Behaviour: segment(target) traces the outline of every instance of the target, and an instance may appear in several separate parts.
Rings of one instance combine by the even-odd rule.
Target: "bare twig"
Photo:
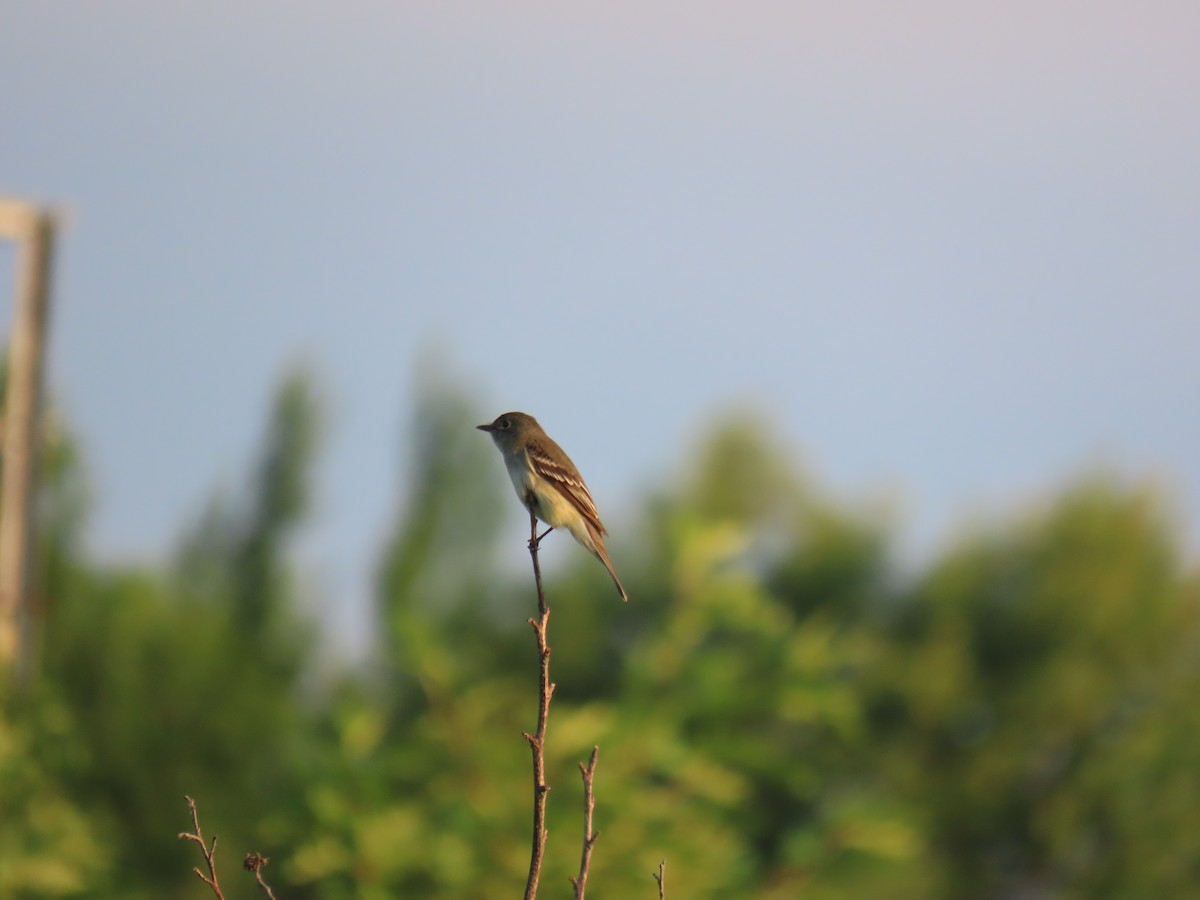
[[[579,763],[584,789],[584,835],[579,872],[578,876],[569,879],[574,887],[575,900],[584,900],[593,846],[600,834],[593,831],[593,817],[595,804],[593,790],[593,783],[599,748],[594,745],[588,764]]]
[[[528,544],[532,559],[538,598],[539,619],[528,619],[535,633],[539,657],[539,705],[536,734],[532,735],[525,731],[524,736],[531,748],[533,767],[534,790],[533,829],[530,865],[524,897],[528,900],[533,900],[536,896],[547,836],[545,825],[546,795],[550,789],[545,780],[544,746],[549,708],[555,686],[550,680],[549,670],[550,650],[547,641],[549,610],[545,600],[538,556],[539,537],[537,533],[537,519],[531,510],[531,537]]]
[[[192,797],[184,795],[191,811],[195,830],[194,833],[180,832],[178,838],[192,841],[200,845],[210,875],[206,876],[197,866],[192,869],[198,877],[211,888],[218,900],[224,900],[224,896],[219,885],[215,868],[214,859],[218,837],[214,836],[210,845],[204,841],[199,822],[196,804]]]
[[[262,870],[269,862],[269,858],[256,852],[247,854],[243,861],[243,865],[246,870],[253,872],[259,885],[266,894],[269,900],[276,900],[275,896],[271,888],[264,879],[262,875]]]
[[[661,860],[657,872],[652,874],[658,886],[658,892],[659,900],[665,900],[665,860]]]

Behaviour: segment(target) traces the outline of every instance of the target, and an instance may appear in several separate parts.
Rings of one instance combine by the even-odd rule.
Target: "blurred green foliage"
[[[578,764],[599,743],[593,895],[655,897],[652,871],[666,858],[668,897],[960,898],[1189,896],[1200,881],[1200,703],[1200,578],[1187,568],[1170,511],[1153,489],[1101,476],[1086,478],[1030,515],[969,533],[920,573],[902,576],[891,557],[888,515],[827,496],[756,419],[724,414],[686,471],[645,502],[640,521],[619,523],[613,548],[633,601],[620,605],[595,561],[558,539],[570,567],[547,579],[556,694],[549,725],[550,837],[542,895],[567,897],[583,829]],[[519,895],[527,866],[531,803],[529,750],[520,732],[532,728],[536,707],[533,588],[502,465],[471,425],[485,417],[456,389],[438,384],[419,398],[403,447],[410,470],[379,562],[371,657],[332,671],[301,608],[291,540],[305,517],[322,416],[308,377],[297,373],[282,384],[244,491],[218,499],[181,535],[176,561],[161,569],[123,569],[91,563],[79,546],[87,503],[80,457],[64,428],[50,434],[42,498],[37,678],[4,685],[0,722],[0,897],[208,897],[192,872],[199,851],[175,837],[191,826],[183,794],[197,798],[205,834],[220,836],[218,860],[227,897],[258,895],[239,859],[253,849],[272,858],[265,875],[281,898],[499,898]]]

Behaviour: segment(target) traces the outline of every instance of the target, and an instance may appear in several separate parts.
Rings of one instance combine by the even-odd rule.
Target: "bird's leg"
[[[531,516],[531,532],[533,536],[528,543],[531,550],[536,548],[540,543],[550,532],[554,530],[553,526],[548,527],[540,536],[536,534],[537,510],[537,506],[538,502],[536,494],[531,490],[525,495],[525,505]]]
[[[554,530],[553,526],[548,527],[541,535],[536,535],[536,519],[533,519],[533,526],[531,529],[533,536],[528,543],[531,550],[536,549],[540,544],[541,540],[545,538],[550,532]]]

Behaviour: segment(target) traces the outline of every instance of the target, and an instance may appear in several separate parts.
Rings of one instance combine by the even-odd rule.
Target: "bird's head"
[[[477,428],[490,434],[497,445],[503,449],[512,446],[531,429],[540,427],[533,417],[521,412],[509,412],[500,415],[492,423],[478,425]]]

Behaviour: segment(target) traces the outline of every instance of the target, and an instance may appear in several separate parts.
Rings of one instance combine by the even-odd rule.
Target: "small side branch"
[[[243,861],[243,865],[246,870],[254,873],[258,884],[262,889],[270,900],[276,900],[275,896],[270,886],[264,879],[262,875],[262,870],[269,862],[269,858],[256,852],[247,854]]]
[[[529,872],[524,896],[526,900],[532,900],[536,897],[547,837],[545,818],[547,795],[550,789],[545,778],[544,746],[549,709],[555,686],[549,679],[550,649],[547,642],[549,611],[546,602],[542,583],[538,553],[537,517],[530,511],[531,537],[528,545],[531,554],[537,592],[539,618],[528,620],[535,633],[539,659],[539,705],[536,731],[532,736],[527,732],[523,734],[531,748],[533,768],[534,796],[532,844]]]
[[[665,860],[661,860],[657,872],[652,874],[658,886],[658,894],[659,900],[665,900]]]
[[[584,836],[578,877],[570,877],[574,890],[575,900],[584,900],[593,847],[600,833],[593,831],[594,799],[593,784],[598,755],[599,747],[594,745],[588,764],[579,763],[584,789]]]
[[[211,888],[218,900],[224,900],[224,896],[219,885],[214,860],[217,841],[217,836],[213,837],[211,844],[207,844],[203,838],[198,818],[198,813],[195,801],[189,796],[184,796],[190,808],[195,829],[193,833],[182,832],[178,834],[178,838],[193,841],[201,847],[208,871],[207,877],[198,866],[192,869],[198,877]]]

